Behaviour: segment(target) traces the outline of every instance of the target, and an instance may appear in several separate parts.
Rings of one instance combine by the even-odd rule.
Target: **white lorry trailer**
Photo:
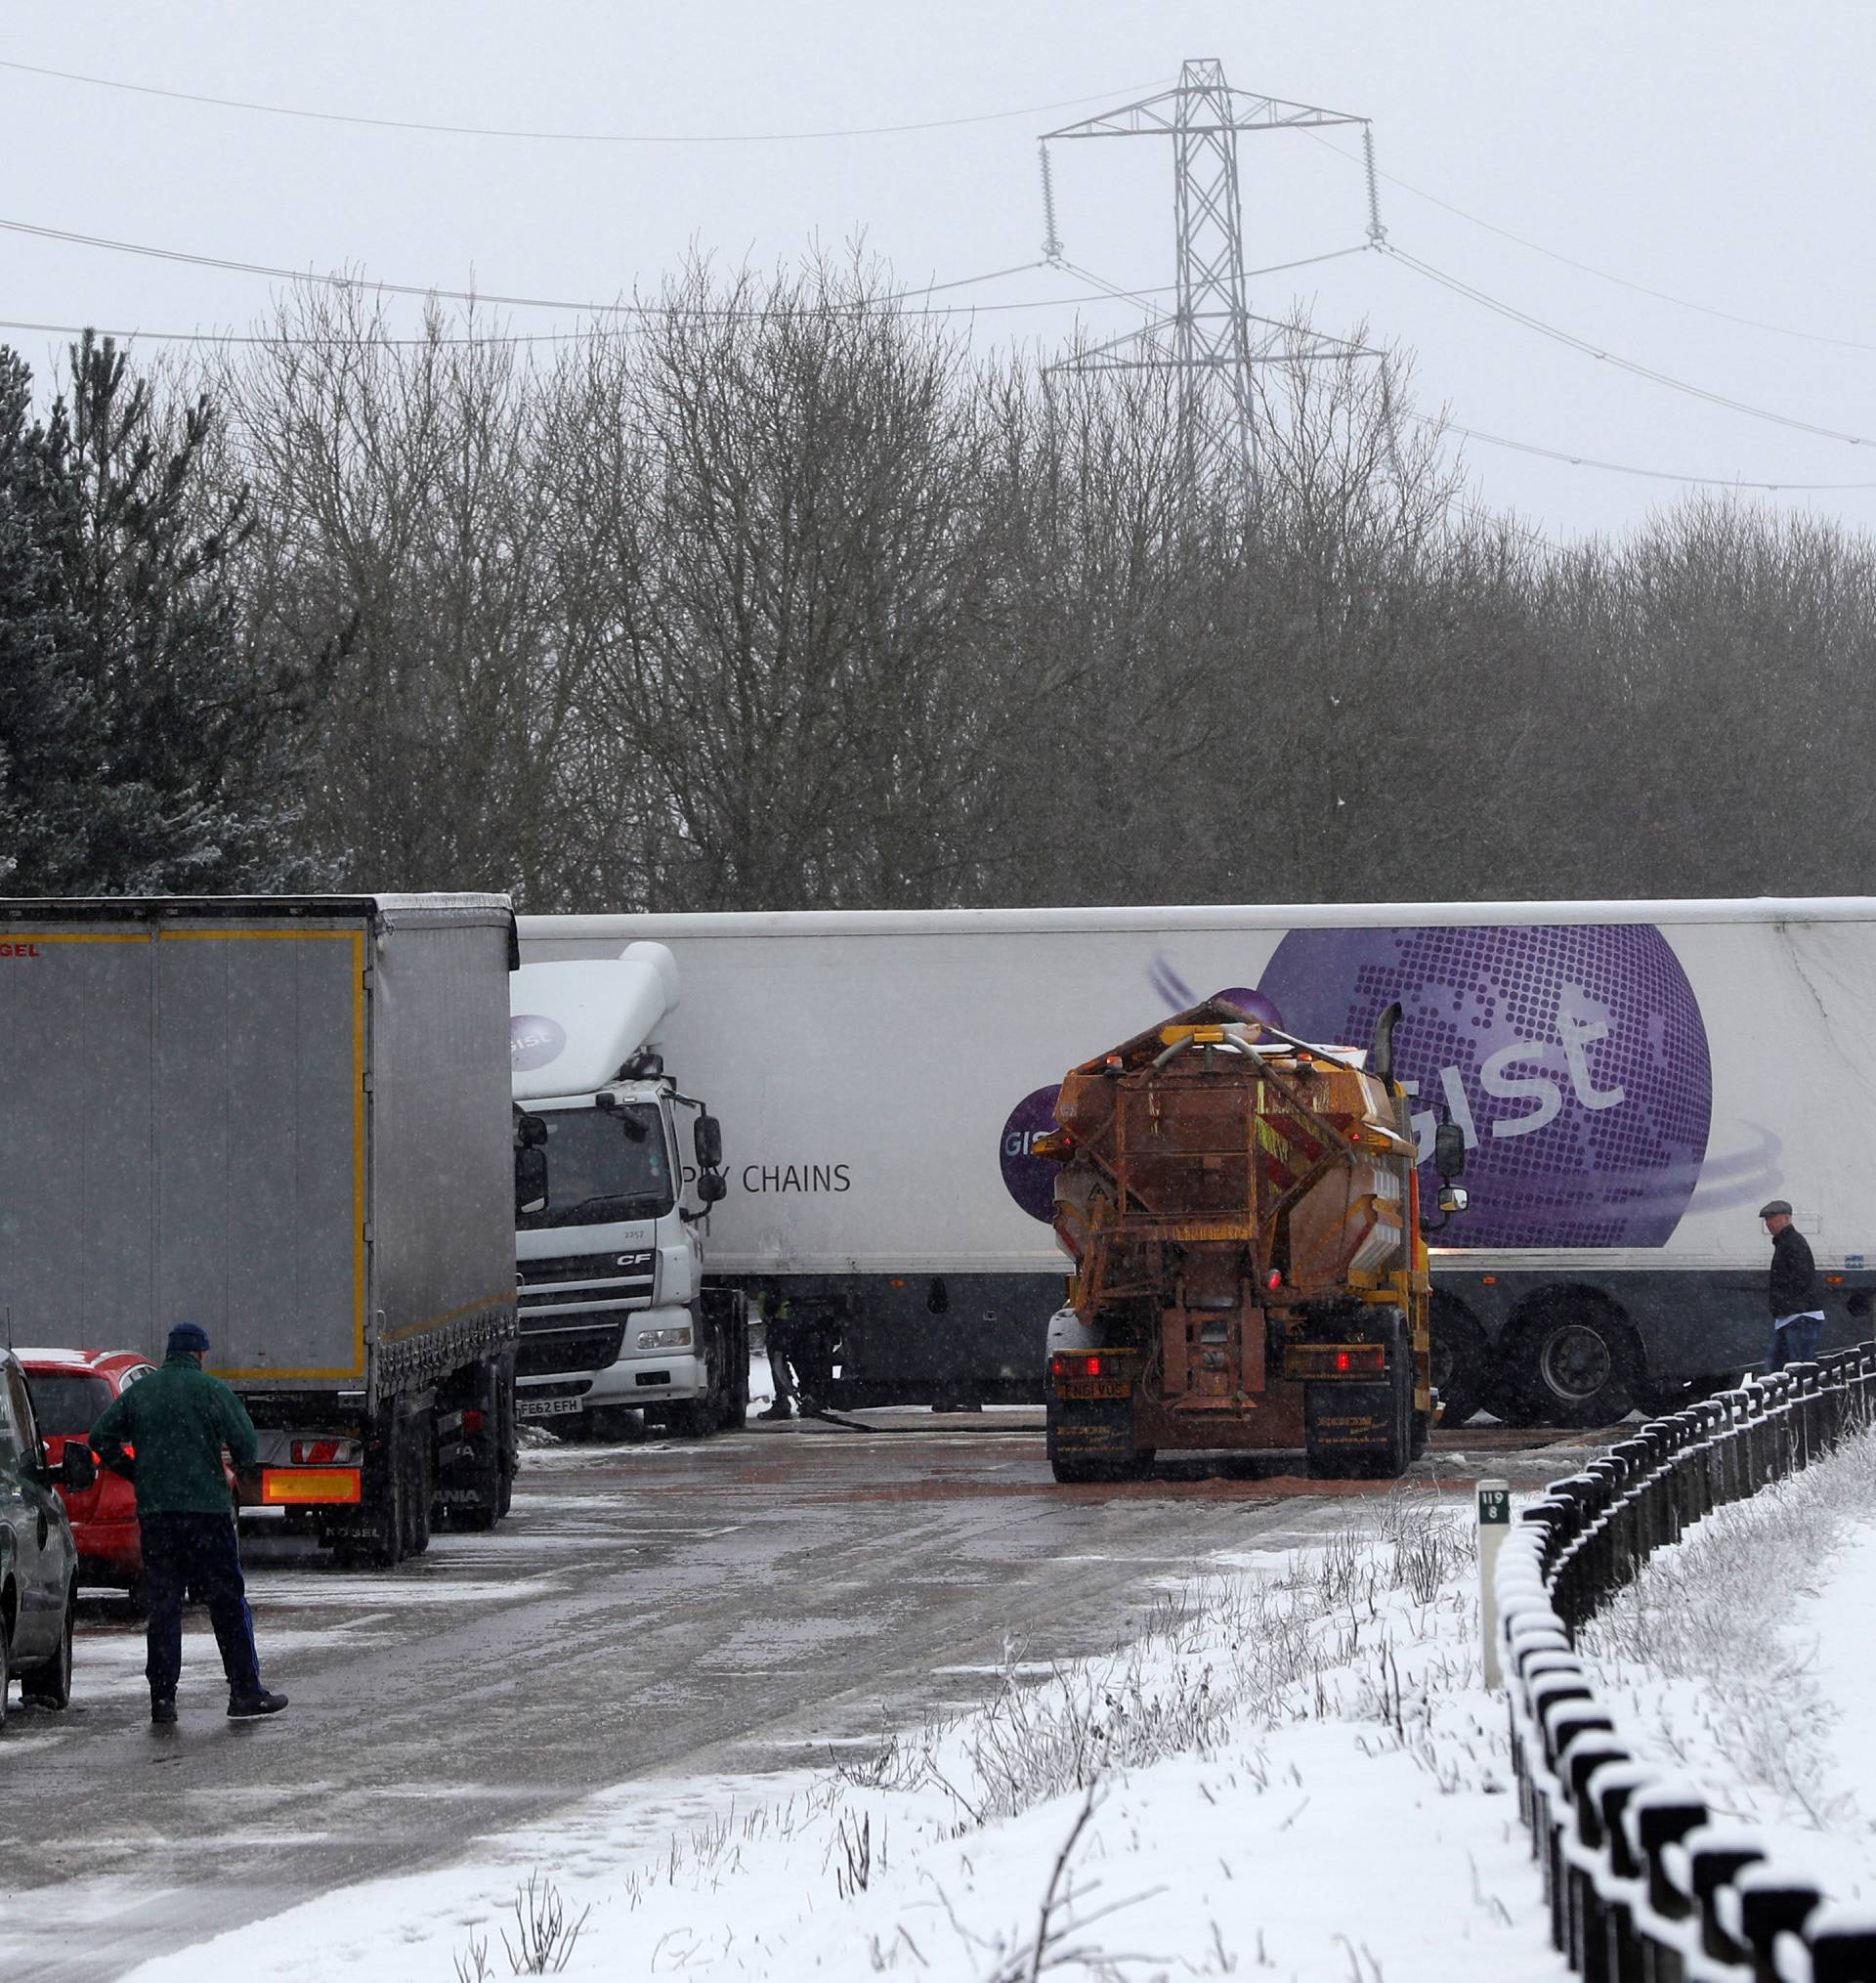
[[[710,1206],[723,1197],[720,1129],[702,1102],[681,1093],[663,1065],[663,1032],[680,1003],[677,967],[668,947],[641,940],[618,954],[526,964],[512,978],[510,1046],[516,1150],[516,1272],[519,1287],[518,1413],[569,1432],[618,1433],[629,1411],[690,1438],[743,1425],[749,1396],[746,1298],[738,1287],[704,1285],[704,1237]]]
[[[168,1328],[187,1317],[211,1336],[208,1366],[241,1395],[262,1436],[261,1502],[342,1553],[387,1564],[425,1547],[435,1508],[469,1527],[491,1526],[508,1507],[515,1458],[512,1129],[503,1041],[515,929],[505,896],[0,900],[0,1296],[16,1340],[137,1351],[160,1359]]]
[[[1876,1097],[1876,899],[526,917],[519,924],[524,961],[608,956],[632,939],[667,944],[684,973],[686,1001],[666,1026],[672,1057],[706,1081],[738,1137],[712,1236],[712,1271],[748,1289],[771,1287],[840,1334],[840,1401],[967,1402],[1039,1397],[1046,1317],[1061,1302],[1063,1262],[1048,1226],[1054,1168],[1029,1146],[1048,1127],[1062,1065],[1218,991],[1307,1039],[1366,1040],[1388,1003],[1401,1002],[1400,1056],[1426,1158],[1442,1106],[1465,1132],[1471,1210],[1454,1247],[1433,1253],[1435,1379],[1455,1423],[1482,1402],[1522,1421],[1597,1423],[1764,1359],[1768,1245],[1755,1214],[1773,1195],[1792,1200],[1825,1279],[1829,1346],[1866,1335],[1876,1254],[1876,1186],[1866,1132]]]

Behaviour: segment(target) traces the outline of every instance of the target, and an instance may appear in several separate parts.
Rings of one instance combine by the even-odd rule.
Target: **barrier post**
[[[1505,1480],[1489,1479],[1476,1484],[1483,1670],[1484,1686],[1494,1692],[1502,1687],[1498,1631],[1498,1610],[1495,1575],[1500,1550],[1510,1529],[1510,1486]]]

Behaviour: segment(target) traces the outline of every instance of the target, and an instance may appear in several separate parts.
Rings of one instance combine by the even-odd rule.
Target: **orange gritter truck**
[[[1061,1088],[1054,1130],[1036,1146],[1058,1162],[1053,1226],[1075,1264],[1068,1305],[1049,1323],[1045,1389],[1049,1460],[1058,1482],[1111,1479],[1145,1468],[1160,1450],[1302,1450],[1311,1476],[1401,1475],[1423,1448],[1437,1406],[1428,1386],[1428,1276],[1409,1099],[1393,1073],[1395,1005],[1382,1015],[1371,1050],[1307,1044],[1216,997],[1071,1070]],[[1464,1209],[1462,1131],[1442,1121],[1433,1133],[1441,1221]]]

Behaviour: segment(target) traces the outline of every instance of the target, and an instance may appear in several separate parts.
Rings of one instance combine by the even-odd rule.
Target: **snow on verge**
[[[1679,1543],[1653,1554],[1638,1578],[1579,1634],[1578,1653],[1590,1663],[1620,1738],[1641,1755],[1677,1765],[1699,1783],[1713,1811],[1777,1832],[1782,1859],[1811,1870],[1834,1899],[1876,1899],[1876,1705],[1869,1693],[1869,1650],[1876,1627],[1876,1435],[1865,1431],[1812,1466],[1706,1517]]]
[[[1105,1658],[1036,1669],[1014,1646],[989,1702],[843,1748],[823,1772],[629,1783],[534,1828],[489,1837],[462,1865],[342,1890],[135,1971],[143,1983],[236,1973],[247,1983],[293,1977],[486,1978],[521,1973],[524,1942],[545,1971],[572,1976],[1132,1978],[1242,1975],[1401,1983],[1481,1974],[1501,1983],[1554,1983],[1567,1973],[1550,1949],[1540,1891],[1509,1787],[1503,1703],[1479,1690],[1473,1538],[1460,1509],[1398,1492],[1322,1548],[1214,1559],[1201,1573],[1167,1583],[1145,1632]]]

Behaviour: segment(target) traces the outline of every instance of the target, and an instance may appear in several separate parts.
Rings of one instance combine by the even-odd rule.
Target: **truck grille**
[[[557,1259],[523,1262],[518,1267],[519,1281],[524,1288],[546,1283],[578,1280],[608,1280],[623,1275],[649,1279],[653,1270],[653,1256],[650,1250],[565,1257]]]
[[[623,1319],[591,1323],[582,1317],[578,1325],[563,1327],[542,1327],[524,1312],[516,1360],[516,1375],[523,1377],[543,1374],[601,1369],[617,1360],[623,1335]]]
[[[524,1316],[558,1308],[629,1301],[649,1304],[653,1291],[653,1282],[649,1277],[644,1279],[621,1280],[535,1292],[530,1290],[520,1299],[519,1312]]]
[[[626,1302],[648,1306],[654,1294],[654,1255],[649,1251],[567,1257],[549,1261],[523,1263],[518,1266],[519,1307],[523,1315],[545,1309]]]

